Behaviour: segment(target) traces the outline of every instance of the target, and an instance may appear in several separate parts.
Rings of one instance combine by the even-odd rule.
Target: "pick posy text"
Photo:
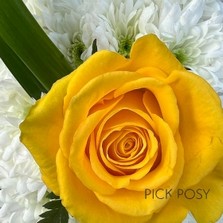
[[[208,194],[209,196],[210,189],[196,188],[198,189],[180,189],[180,188],[176,190],[170,189],[165,189],[161,188],[155,189],[147,189],[149,188],[145,189],[145,199],[151,198],[154,199],[168,199],[172,197],[172,196],[176,196],[176,198],[181,199],[179,198],[190,199],[208,199]]]

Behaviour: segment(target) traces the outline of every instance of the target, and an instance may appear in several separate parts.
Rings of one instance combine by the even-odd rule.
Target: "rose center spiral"
[[[110,132],[104,140],[102,144],[102,152],[100,155],[105,168],[111,173],[117,175],[126,175],[134,173],[138,168],[138,164],[145,158],[148,148],[148,136],[145,130],[137,127],[130,127],[128,128],[124,128],[120,130],[114,130]]]

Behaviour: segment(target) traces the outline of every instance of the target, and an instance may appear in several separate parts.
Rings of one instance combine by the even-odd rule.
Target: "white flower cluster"
[[[26,93],[23,89],[13,77],[0,59],[0,158],[0,208],[0,223],[10,223],[14,222],[19,223],[36,223],[39,218],[39,214],[43,212],[43,208],[42,206],[45,201],[43,198],[46,191],[46,187],[41,180],[38,166],[36,164],[28,151],[20,142],[19,138],[20,132],[18,126],[25,117],[29,107],[33,105],[34,101]]]
[[[126,56],[128,56],[132,43],[138,38],[149,33],[155,33],[169,48],[184,65],[189,69],[205,78],[215,89],[223,99],[223,2],[220,0],[118,0],[97,0],[93,1],[85,0],[26,0],[29,8],[40,24],[54,43],[75,67],[88,58],[92,53],[94,40],[96,40],[97,50],[107,49],[118,52]]]

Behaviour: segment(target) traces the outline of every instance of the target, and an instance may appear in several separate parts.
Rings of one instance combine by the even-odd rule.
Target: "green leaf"
[[[53,192],[50,192],[46,197],[50,199],[60,199],[60,197],[55,195]]]
[[[32,73],[20,59],[0,37],[0,55],[1,55],[4,62],[8,68],[18,81],[28,94],[36,99],[40,98],[41,92],[46,92],[48,91],[44,87],[36,78]]]
[[[38,24],[21,0],[0,0],[0,31],[1,45],[0,56],[10,69],[14,75],[31,95],[35,97],[44,89],[49,90],[54,82],[72,71],[72,68],[63,55],[51,41]],[[27,81],[27,76],[31,76]]]
[[[55,200],[51,201],[43,205],[43,207],[47,208],[48,209],[52,209],[59,208],[61,205],[61,200]]]
[[[53,210],[47,211],[41,214],[40,217],[44,218],[45,219],[53,218],[56,214],[58,210],[57,208],[57,210]]]
[[[61,205],[59,209],[58,209],[47,211],[39,216],[44,218],[37,222],[38,223],[43,223],[47,222],[54,223],[67,223],[69,218],[69,216],[65,208]]]
[[[97,48],[97,40],[95,39],[92,44],[92,55],[98,51]]]
[[[41,219],[41,220],[36,223],[52,223],[50,219]]]
[[[40,217],[43,218],[36,223],[68,223],[69,217],[67,210],[64,208],[59,197],[52,193],[52,192],[48,194],[47,197],[48,199],[50,196],[50,201],[43,205],[47,210],[48,208],[48,210],[41,214]]]

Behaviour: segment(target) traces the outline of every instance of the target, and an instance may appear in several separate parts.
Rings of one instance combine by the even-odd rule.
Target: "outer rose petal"
[[[155,35],[151,34],[151,35],[144,36],[140,38],[133,44],[130,55],[130,62],[127,67],[127,69],[134,70],[136,70],[145,67],[154,67],[159,69],[163,71],[167,76],[174,70],[184,70],[184,67],[182,65],[170,51],[165,45],[165,44],[158,39]]]
[[[178,223],[182,221],[186,216],[186,214],[190,211],[198,222],[206,223],[215,222],[221,217],[223,208],[223,160],[217,165],[214,171],[203,179],[195,186],[189,188],[186,196],[182,195],[178,196],[176,193],[171,196],[173,196],[167,204],[159,213],[154,215],[151,219],[151,223],[158,223],[163,222],[163,219],[168,219],[168,222],[174,223]],[[192,189],[196,193],[194,198],[192,198],[194,194],[191,191]],[[197,199],[196,197],[200,198],[200,194],[202,195],[202,199]],[[184,192],[187,190],[185,188]]]
[[[57,155],[57,164],[58,178],[60,189],[60,195],[63,204],[69,212],[72,215],[76,217],[76,219],[83,223],[127,223],[147,223],[150,218],[150,216],[135,217],[126,215],[120,214],[114,211],[98,200],[92,191],[89,190],[83,185],[81,183],[71,170],[68,165],[68,161],[66,159],[60,150]]]
[[[221,161],[214,170],[213,172],[212,172],[198,183],[196,186],[189,188],[194,190],[195,191],[199,189],[203,196],[202,199],[183,199],[182,204],[189,209],[197,221],[198,222],[207,223],[211,222],[215,222],[221,217],[223,208],[223,160],[221,160]],[[203,193],[200,189],[204,190],[207,192]],[[205,193],[208,195],[207,196],[207,200],[206,197]]]
[[[64,104],[64,110],[66,110],[73,96],[75,96],[79,91],[81,89],[91,80],[98,76],[105,74],[105,73],[120,70],[124,70],[122,69],[128,62],[128,60],[124,57],[117,53],[104,50],[98,52],[91,56],[91,57],[75,70],[75,75],[71,80],[68,86],[67,93]]]
[[[187,208],[186,208],[179,203],[178,199],[174,198],[170,200],[169,201],[165,207],[161,209],[158,213],[154,215],[148,223],[160,223],[164,222],[171,223],[179,223],[183,221],[187,215],[188,211]]]
[[[223,156],[223,111],[221,107],[221,103],[219,97],[206,81],[194,74],[187,72],[174,71],[167,79],[167,83],[171,85],[176,95],[180,112],[180,133],[184,147],[185,153],[185,163],[184,172],[179,187],[188,187],[197,183],[212,170]]]
[[[59,190],[57,181],[56,164],[55,166],[56,154],[60,146],[59,145],[59,136],[63,123],[63,99],[66,94],[67,85],[72,77],[72,75],[68,75],[55,83],[52,87],[49,93],[37,102],[31,109],[29,114],[25,120],[20,126],[21,132],[21,140],[26,147],[30,150],[35,160],[38,164],[42,173],[42,177],[47,186],[55,193],[58,194]]]
[[[200,181],[196,186],[188,188],[188,193],[184,188],[184,194],[186,191],[186,195],[177,195],[177,193],[173,194],[173,197],[163,209],[156,215],[151,218],[151,223],[160,223],[164,219],[169,219],[171,223],[178,223],[182,221],[186,216],[187,212],[191,212],[198,222],[206,223],[215,222],[221,217],[223,208],[223,164],[223,160],[221,160],[213,172]],[[194,199],[193,197],[194,195],[191,189],[196,193]],[[199,196],[202,195],[202,197]]]

